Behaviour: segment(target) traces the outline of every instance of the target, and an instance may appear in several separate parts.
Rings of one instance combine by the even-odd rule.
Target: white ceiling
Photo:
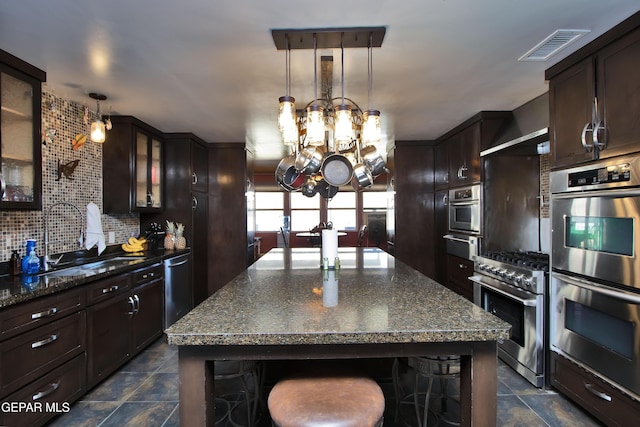
[[[320,2],[281,0],[83,0],[22,0],[0,2],[0,47],[47,72],[46,90],[95,108],[95,101],[87,97],[90,92],[105,93],[109,99],[101,104],[102,113],[133,115],[166,132],[193,132],[208,142],[247,142],[259,158],[280,158],[283,150],[276,122],[278,96],[285,95],[285,53],[276,49],[269,30],[287,28],[386,26],[386,35],[381,47],[373,50],[373,106],[381,111],[387,140],[432,140],[481,110],[512,110],[548,90],[543,71],[640,9],[637,0],[420,0]],[[556,29],[589,29],[589,34],[545,62],[518,62],[519,57]],[[345,54],[345,95],[367,109],[367,49],[346,49]],[[313,50],[293,50],[291,57],[291,93],[301,106],[313,98]],[[340,93],[340,51],[334,53],[334,97]]]

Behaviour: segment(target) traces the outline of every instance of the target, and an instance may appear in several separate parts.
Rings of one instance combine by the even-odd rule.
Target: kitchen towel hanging
[[[97,244],[98,250],[98,256],[102,253],[106,247],[105,238],[103,232],[101,220],[101,215],[98,206],[92,202],[87,205],[87,223],[85,244],[86,250],[90,249]]]

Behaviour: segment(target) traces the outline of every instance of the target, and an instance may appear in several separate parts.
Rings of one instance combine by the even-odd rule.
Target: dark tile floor
[[[49,425],[59,427],[84,426],[160,426],[164,427],[179,426],[178,393],[178,362],[177,349],[159,340],[75,403],[69,412],[53,420]],[[558,426],[601,426],[598,422],[561,395],[551,390],[540,390],[532,386],[509,367],[500,362],[498,373],[499,378],[498,397],[498,426]],[[385,414],[385,426],[406,425],[401,422],[394,422],[394,396],[392,384],[381,384],[387,398],[387,410]],[[260,421],[260,426],[271,426],[268,416],[265,412]],[[236,422],[240,414],[234,414]],[[225,421],[224,425],[233,425]]]

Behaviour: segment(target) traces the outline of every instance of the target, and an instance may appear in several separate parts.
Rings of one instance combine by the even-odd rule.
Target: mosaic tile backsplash
[[[38,255],[44,254],[43,239],[43,215],[47,213],[49,233],[49,254],[55,254],[83,249],[78,245],[80,230],[86,228],[86,205],[94,202],[102,213],[102,144],[92,142],[88,136],[83,146],[74,151],[73,142],[78,134],[89,135],[90,123],[96,119],[97,114],[91,107],[58,97],[45,89],[42,94],[42,128],[43,134],[42,157],[43,211],[0,211],[0,220],[2,225],[0,237],[0,262],[7,261],[13,250],[18,250],[20,255],[24,256],[25,242],[27,238],[36,238]],[[130,236],[139,234],[139,214],[106,215],[102,214],[102,225],[107,245],[119,244],[127,240]],[[63,175],[58,179],[58,164],[66,164],[75,160],[79,161],[69,179]],[[60,202],[71,203],[79,209],[80,213],[70,205],[55,205]],[[114,243],[109,243],[108,236],[112,231],[115,235]]]

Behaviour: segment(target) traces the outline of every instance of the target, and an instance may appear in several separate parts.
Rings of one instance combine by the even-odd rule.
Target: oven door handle
[[[449,240],[462,243],[469,244],[475,244],[475,241],[473,241],[470,239],[464,239],[456,237],[452,235],[446,234],[448,235],[444,235],[443,238]]]
[[[612,289],[599,286],[583,280],[560,273],[554,271],[553,276],[572,285],[579,287],[601,294],[625,301],[634,304],[640,304],[640,295],[622,290]]]
[[[601,197],[635,197],[640,196],[640,190],[636,189],[619,188],[617,189],[606,189],[606,191],[599,190],[591,191],[577,191],[562,193],[555,193],[551,195],[552,199],[573,199],[578,198]]]
[[[523,299],[503,290],[489,284],[481,280],[481,276],[476,275],[468,278],[471,281],[478,284],[483,287],[490,289],[490,290],[499,294],[507,298],[517,302],[525,306],[535,306],[537,303],[536,299]]]

